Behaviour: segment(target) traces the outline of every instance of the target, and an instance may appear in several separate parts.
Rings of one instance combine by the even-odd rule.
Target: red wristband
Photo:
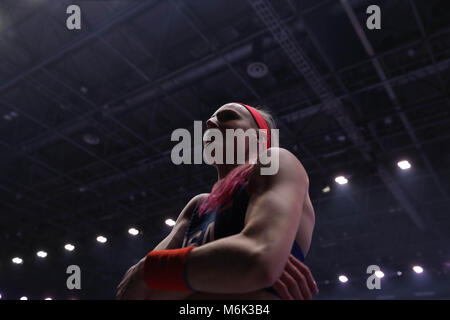
[[[149,288],[157,290],[182,291],[186,291],[190,292],[193,291],[186,282],[184,273],[187,256],[188,254],[195,246],[186,247],[186,248],[166,250],[155,250],[148,253],[145,260],[144,269],[144,280]]]

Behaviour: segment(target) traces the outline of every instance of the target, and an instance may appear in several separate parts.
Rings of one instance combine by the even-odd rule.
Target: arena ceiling
[[[450,177],[449,118],[450,49],[449,2],[444,0],[402,0],[398,1],[292,0],[141,1],[4,0],[0,2],[0,293],[12,299],[25,295],[39,299],[47,295],[57,298],[99,299],[114,298],[115,288],[126,269],[151,249],[171,230],[164,220],[174,219],[192,196],[209,190],[216,179],[215,169],[206,165],[174,165],[169,155],[175,143],[169,138],[175,128],[193,128],[194,121],[204,121],[220,106],[233,100],[266,107],[273,113],[280,129],[280,144],[298,156],[310,176],[310,195],[316,210],[316,226],[307,263],[319,283],[322,298],[383,298],[450,297],[450,290],[442,285],[449,277],[449,207]],[[387,291],[373,292],[365,288],[366,268],[375,263],[383,269]],[[66,266],[74,264],[81,266],[83,286],[80,291],[66,289]],[[382,30],[366,29],[366,7],[376,2],[382,10]],[[82,30],[66,29],[66,7],[78,3],[82,16]],[[412,264],[422,264],[429,280],[418,282],[410,272]],[[411,170],[400,171],[396,162],[406,159],[412,164]],[[351,281],[344,288],[336,278],[345,273]],[[340,174],[350,181],[342,187],[333,181]],[[142,232],[135,238],[126,232],[132,225]],[[49,252],[46,260],[35,256],[38,250]],[[66,242],[76,245],[72,253],[63,249]],[[95,238],[102,233],[109,242],[100,244]],[[22,257],[22,265],[12,264],[12,257]]]

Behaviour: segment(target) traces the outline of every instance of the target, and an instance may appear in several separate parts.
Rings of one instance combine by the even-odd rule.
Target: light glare
[[[69,251],[73,251],[75,248],[75,246],[71,244],[67,244],[64,246],[65,250]]]
[[[413,271],[419,274],[423,272],[424,271],[422,267],[420,266],[414,266],[413,269]]]
[[[335,182],[341,185],[343,185],[348,183],[348,179],[346,179],[346,178],[342,176],[339,176],[335,178]]]
[[[165,222],[168,226],[172,226],[171,227],[175,225],[175,221],[171,219],[167,219]]]
[[[41,258],[45,258],[47,256],[47,252],[43,251],[38,251],[37,254],[37,256]]]
[[[411,168],[411,165],[408,160],[401,160],[403,161],[399,161],[397,164],[402,170],[406,170]]]
[[[101,243],[105,243],[107,242],[107,238],[103,236],[98,236],[96,240]]]
[[[343,283],[344,283],[348,282],[348,278],[344,275],[340,275],[342,276],[339,276],[339,281]]]
[[[139,233],[139,231],[138,230],[134,228],[130,228],[128,231],[128,233],[134,236],[138,235]]]
[[[384,273],[381,271],[379,270],[375,272],[376,277],[379,278],[383,278],[384,277]]]

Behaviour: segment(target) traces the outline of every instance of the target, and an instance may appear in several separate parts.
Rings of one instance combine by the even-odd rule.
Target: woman
[[[314,212],[308,192],[309,181],[305,170],[299,160],[290,152],[282,148],[270,147],[271,129],[275,128],[273,119],[268,113],[240,103],[228,103],[219,108],[207,122],[208,130],[217,129],[225,135],[226,129],[259,129],[265,132],[266,142],[264,150],[258,150],[256,164],[249,164],[251,156],[246,142],[246,164],[214,164],[218,173],[218,180],[210,194],[200,194],[193,198],[181,212],[171,233],[153,250],[139,262],[128,270],[118,288],[117,299],[311,299],[311,293],[318,293],[317,287],[308,268],[300,262],[308,252],[314,226]],[[258,160],[262,157],[279,160],[278,171],[272,175],[261,175],[261,169],[268,165]],[[224,153],[235,150],[224,144]]]

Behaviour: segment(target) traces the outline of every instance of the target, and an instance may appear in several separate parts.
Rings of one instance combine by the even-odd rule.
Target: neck
[[[234,169],[240,165],[234,164],[222,164],[220,165],[216,165],[216,167],[218,175],[218,180],[220,180],[226,177],[230,171],[231,172]]]

